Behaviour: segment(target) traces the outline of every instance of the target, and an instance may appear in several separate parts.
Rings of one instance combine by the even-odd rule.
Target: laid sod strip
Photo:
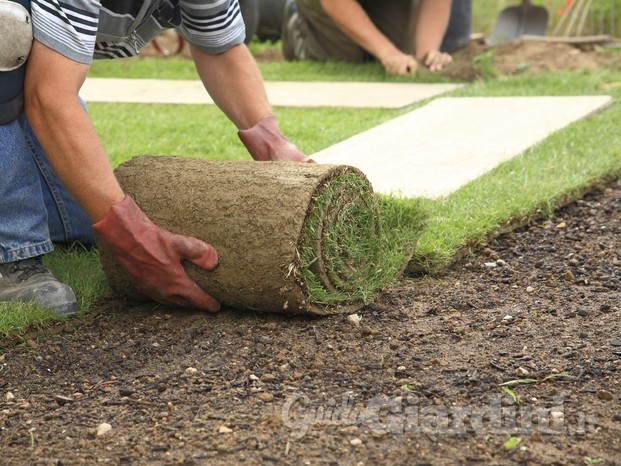
[[[31,328],[39,328],[44,326],[55,320],[61,319],[52,312],[33,305],[22,303],[12,303],[0,302],[0,339],[11,338],[22,334]],[[0,354],[3,352],[0,346]]]
[[[44,256],[44,264],[60,281],[69,285],[75,290],[78,303],[78,314],[81,315],[89,312],[93,302],[97,298],[110,291],[98,260],[99,254],[96,250],[87,251],[80,247],[75,247],[70,249],[60,248],[51,253]],[[61,317],[50,311],[28,303],[0,303],[0,339],[9,339],[25,333],[28,329],[43,327],[52,322],[66,321],[67,317]]]
[[[214,271],[208,272],[194,265],[187,266],[189,276],[224,305],[241,309],[289,313],[307,313],[321,315],[354,311],[368,303],[375,293],[396,280],[410,259],[416,237],[421,231],[421,225],[408,225],[415,219],[424,219],[424,213],[415,213],[413,206],[402,207],[389,221],[387,234],[383,223],[382,212],[388,212],[386,204],[376,199],[366,178],[356,168],[336,165],[210,161],[184,157],[140,156],[120,165],[115,171],[122,187],[155,223],[171,231],[201,239],[213,245],[219,253],[220,264]],[[139,295],[124,272],[112,259],[106,250],[101,249],[101,261],[111,286],[117,293],[138,299]],[[400,207],[389,206],[393,213]]]
[[[423,204],[429,213],[426,229],[418,241],[414,263],[424,272],[440,273],[458,257],[477,249],[489,239],[515,225],[548,215],[558,206],[581,195],[583,191],[613,176],[621,166],[621,107],[617,102],[603,112],[560,131],[549,140],[532,148],[524,154],[462,188],[445,201],[411,201]],[[249,156],[240,143],[230,122],[213,106],[185,106],[118,104],[91,104],[89,111],[115,166],[137,153],[183,154],[220,160],[248,160]],[[284,132],[306,153],[312,153],[403,113],[402,111],[370,109],[298,109],[276,108],[276,113]],[[566,71],[534,76],[523,75],[476,82],[454,92],[455,96],[576,95],[610,94],[617,99],[621,96],[621,72],[603,69],[596,71]],[[19,335],[28,327],[50,323],[26,305],[0,303],[0,335]],[[320,70],[309,67],[305,76],[301,65],[294,70],[294,79],[349,81],[354,73],[357,80],[390,80],[378,69],[377,77],[366,73],[367,67],[348,66],[338,70],[330,66]],[[84,279],[75,290],[80,302],[87,301],[92,289],[100,287],[101,267],[96,253],[88,253],[85,260],[91,264],[81,272]],[[153,78],[159,73],[165,78],[193,79],[196,73],[186,59],[182,64],[188,67],[187,75],[178,72],[171,61],[150,64],[152,70],[136,69],[136,77]],[[97,62],[109,68],[108,76],[126,77],[137,65],[121,60]],[[63,251],[46,255],[46,264],[54,260],[53,270],[58,275],[69,266]],[[94,304],[90,300],[80,311],[85,312]],[[274,73],[272,78],[283,80],[285,76]]]
[[[232,160],[249,161],[251,157],[237,136],[236,128],[216,106],[206,105],[155,105],[95,103],[88,105],[89,113],[107,149],[112,166],[117,166],[137,154],[158,153],[216,160]],[[309,154],[336,143],[346,137],[368,129],[403,113],[403,110],[329,108],[315,109],[286,108],[281,107],[275,111],[282,132],[294,142],[302,152]]]
[[[373,82],[425,82],[429,83],[450,82],[450,80],[434,73],[422,72],[414,76],[394,76],[386,74],[381,64],[374,62],[362,64],[354,64],[343,62],[330,62],[326,63],[307,61],[298,61],[292,62],[279,61],[258,64],[264,80],[269,81],[315,81],[350,82],[355,75],[356,81]],[[192,60],[181,57],[173,57],[165,59],[153,58],[138,58],[133,58],[117,60],[96,60],[92,63],[89,73],[89,77],[103,78],[115,78],[186,79],[197,79],[196,69]]]
[[[621,105],[614,104],[600,113],[578,122],[554,134],[519,157],[505,163],[493,171],[470,183],[442,202],[428,202],[430,219],[428,227],[420,237],[415,255],[408,269],[412,273],[439,273],[459,257],[469,253],[500,233],[550,215],[559,207],[582,196],[585,191],[603,181],[615,179],[621,176]]]
[[[96,249],[86,250],[78,244],[70,248],[57,247],[53,254],[44,255],[45,264],[61,282],[70,285],[76,292],[79,313],[86,313],[95,299],[110,291],[106,281],[105,276],[99,264],[99,253]]]

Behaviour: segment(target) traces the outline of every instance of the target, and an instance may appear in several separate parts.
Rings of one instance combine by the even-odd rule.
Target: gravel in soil
[[[475,256],[459,261],[442,276],[403,280],[355,316],[291,317],[226,309],[214,315],[160,307],[139,306],[113,299],[104,300],[88,318],[27,336],[24,342],[11,344],[0,357],[0,464],[9,465],[119,464],[124,465],[301,464],[369,465],[374,464],[621,464],[621,185],[612,183],[559,210],[555,217],[496,238]],[[565,46],[545,47],[546,59],[538,45],[517,43],[493,53],[501,74],[544,71],[566,67],[598,67],[612,56]],[[464,80],[477,79],[479,71],[471,66],[473,56],[485,51],[472,43],[446,73]]]
[[[213,315],[161,307],[138,307],[111,299],[103,302],[91,321],[57,333],[40,334],[0,355],[0,461],[3,465],[140,464],[160,465],[179,464],[580,464],[601,459],[603,464],[621,464],[621,306],[619,301],[621,268],[621,185],[612,183],[559,210],[556,216],[492,240],[479,254],[457,263],[442,276],[402,281],[357,314],[358,318],[343,315],[319,318],[259,314],[228,309]]]

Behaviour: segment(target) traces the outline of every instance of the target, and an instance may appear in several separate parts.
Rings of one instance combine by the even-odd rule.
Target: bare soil
[[[621,464],[621,281],[621,185],[611,184],[560,210],[555,217],[497,238],[476,256],[457,263],[442,276],[402,281],[359,313],[359,323],[343,314],[321,318],[280,316],[228,309],[214,315],[162,307],[137,306],[106,298],[84,322],[33,335],[0,357],[0,462],[5,465],[44,464],[342,464],[582,464],[600,459],[607,465]],[[113,429],[98,437],[95,429],[107,422]],[[512,438],[521,439],[515,448],[504,444]]]
[[[161,465],[268,464],[419,465],[482,464],[621,465],[621,185],[614,183],[595,189],[563,208],[552,218],[495,238],[474,256],[461,260],[440,276],[403,280],[357,314],[360,320],[343,315],[320,317],[291,317],[228,309],[212,314],[134,304],[110,297],[101,300],[89,316],[27,336],[23,341],[5,342],[0,364],[0,465],[76,465],[80,464]]]
[[[533,75],[562,70],[583,70],[592,71],[602,68],[621,68],[621,54],[608,51],[597,45],[575,45],[564,43],[560,43],[536,41],[516,41],[491,47],[480,41],[471,41],[468,45],[454,54],[452,64],[441,72],[446,77],[462,81],[470,81],[489,76],[490,70],[497,76],[526,75]]]

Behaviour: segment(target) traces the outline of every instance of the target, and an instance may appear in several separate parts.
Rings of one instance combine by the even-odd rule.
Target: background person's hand
[[[218,257],[214,247],[195,238],[174,234],[157,226],[149,219],[128,195],[122,201],[114,205],[102,219],[93,225],[94,230],[115,259],[127,272],[136,288],[156,301],[165,304],[171,304],[185,307],[216,311],[220,310],[220,304],[189,278],[182,264],[182,260],[187,260],[207,270],[212,270],[218,265]]]
[[[285,161],[309,163],[315,163],[312,159],[300,152],[296,146],[287,138],[281,132],[274,116],[270,115],[261,119],[257,124],[248,129],[239,131],[238,136],[249,152],[255,161]]]
[[[418,65],[415,58],[411,55],[406,54],[396,49],[395,50],[381,56],[380,61],[387,73],[393,75],[406,75],[413,74],[417,69]]]
[[[438,71],[440,70],[452,62],[452,56],[446,53],[442,52],[438,50],[430,50],[425,56],[423,60],[423,64],[432,72]]]

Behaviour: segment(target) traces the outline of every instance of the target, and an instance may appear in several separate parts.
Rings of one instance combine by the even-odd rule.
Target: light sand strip
[[[517,97],[441,98],[411,112],[343,141],[311,156],[320,163],[348,164],[361,169],[370,180],[376,192],[406,197],[444,197],[546,138],[552,133],[608,105],[613,99],[608,96],[580,96],[576,97]]]
[[[266,89],[270,103],[275,106],[308,107],[400,108],[460,88],[461,84],[382,83],[338,82],[265,82]],[[79,94],[88,102],[150,103],[157,104],[214,104],[212,100],[199,80],[119,79],[115,78],[88,78]]]

